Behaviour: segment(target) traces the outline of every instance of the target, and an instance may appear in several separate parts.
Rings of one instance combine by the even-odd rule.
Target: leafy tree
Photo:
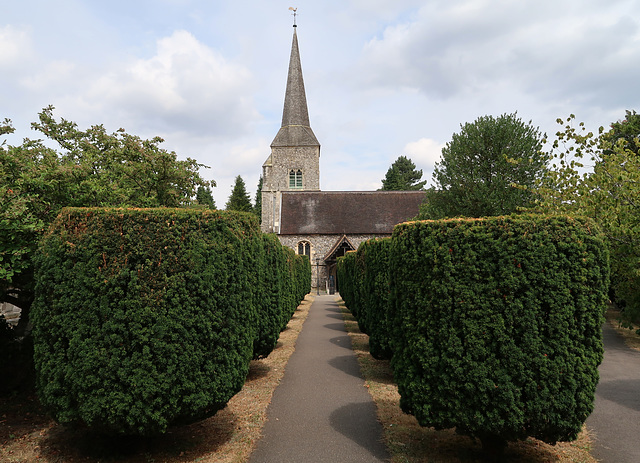
[[[196,194],[196,200],[199,205],[204,206],[211,209],[216,209],[215,201],[212,194],[210,187],[204,186],[200,185],[202,186],[198,186]]]
[[[471,217],[494,216],[510,214],[523,207],[531,206],[535,198],[531,188],[545,174],[547,158],[540,153],[542,146],[542,137],[538,129],[529,123],[523,122],[516,113],[502,115],[497,118],[490,116],[481,117],[472,123],[466,123],[459,133],[454,133],[452,139],[442,150],[442,160],[436,164],[433,176],[435,187],[429,190],[419,217],[425,219],[436,219],[460,216]]]
[[[624,140],[626,149],[633,151],[637,156],[640,151],[637,144],[637,141],[640,136],[640,114],[637,114],[636,111],[631,111],[627,110],[625,119],[612,123],[610,131],[603,134],[603,139],[612,145],[615,145],[620,139]],[[611,153],[609,149],[605,149],[605,154]]]
[[[256,194],[254,204],[255,204],[254,211],[258,216],[261,223],[262,217],[262,195],[263,179],[262,175],[261,175],[258,182]]]
[[[382,181],[382,188],[378,191],[406,191],[423,189],[427,181],[419,181],[422,177],[422,170],[417,170],[415,164],[408,158],[402,155],[391,165]]]
[[[244,181],[240,175],[235,178],[235,183],[231,194],[225,206],[226,210],[231,210],[245,212],[253,212],[254,210],[251,204],[250,196],[246,190],[246,186]]]
[[[32,123],[32,128],[57,145],[55,150],[40,140],[25,139],[21,146],[0,145],[0,302],[11,302],[23,310],[18,330],[23,331],[27,327],[29,307],[33,299],[33,256],[43,232],[65,206],[177,207],[190,205],[198,186],[206,187],[210,183],[203,180],[198,172],[202,165],[192,159],[178,160],[175,152],[169,152],[159,147],[163,140],[158,137],[145,141],[121,129],[109,135],[101,124],[82,131],[75,123],[64,119],[56,120],[53,115],[54,108],[50,105],[39,114],[38,122]],[[6,119],[0,126],[0,136],[12,132],[11,121]]]
[[[575,116],[571,115],[565,120],[557,119],[563,130],[558,131],[548,156],[553,161],[548,174],[540,183],[538,209],[547,214],[566,213],[591,217],[598,223],[608,238],[611,256],[612,287],[616,296],[626,304],[625,312],[629,320],[640,321],[640,240],[640,158],[637,154],[640,149],[640,139],[623,136],[620,127],[627,127],[628,122],[614,123],[607,133],[601,126],[597,133],[587,130],[583,122],[575,126]],[[627,122],[634,113],[627,112]]]

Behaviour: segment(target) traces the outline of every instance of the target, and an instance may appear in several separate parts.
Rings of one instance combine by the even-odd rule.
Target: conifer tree
[[[422,177],[422,170],[417,170],[415,164],[408,158],[404,156],[400,156],[391,166],[388,170],[385,177],[382,181],[382,187],[379,191],[407,191],[424,189],[423,188],[427,181],[420,181]]]
[[[246,186],[244,181],[240,175],[238,175],[235,180],[235,184],[231,194],[225,206],[226,210],[231,210],[245,212],[253,212],[254,210],[252,206],[249,194],[246,190]]]
[[[442,158],[435,166],[433,176],[434,187],[429,190],[419,216],[420,219],[438,219],[457,216],[472,217],[507,215],[531,206],[536,199],[531,189],[546,172],[547,159],[541,152],[543,136],[531,122],[526,123],[514,113],[497,117],[489,116],[480,117],[473,122],[461,125],[461,132],[453,134],[452,139],[442,150]]]
[[[262,214],[262,195],[261,195],[263,184],[263,179],[262,174],[259,179],[254,204],[255,204],[254,209],[260,220],[261,222]]]
[[[199,205],[204,206],[211,209],[216,209],[215,201],[213,197],[211,189],[209,187],[199,186],[196,195],[196,199]]]

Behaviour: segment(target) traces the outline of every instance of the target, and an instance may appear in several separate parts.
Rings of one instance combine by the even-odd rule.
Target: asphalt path
[[[282,379],[275,391],[267,412],[267,421],[263,429],[262,436],[250,458],[249,463],[274,463],[293,462],[297,463],[362,462],[371,463],[389,461],[389,456],[382,440],[382,427],[377,419],[375,406],[365,386],[356,357],[351,347],[351,341],[344,327],[343,317],[334,295],[317,296],[312,305]]]
[[[600,379],[596,392],[595,409],[586,422],[594,441],[593,456],[603,463],[633,463],[640,462],[640,352],[627,348],[620,335],[606,322],[603,327],[603,337],[605,349],[604,359],[599,369]]]

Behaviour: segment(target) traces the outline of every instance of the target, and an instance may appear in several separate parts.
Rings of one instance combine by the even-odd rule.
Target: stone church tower
[[[336,260],[350,250],[355,250],[363,241],[373,238],[390,236],[395,225],[417,215],[425,194],[424,190],[405,192],[397,191],[320,191],[319,172],[320,144],[311,129],[299,53],[297,34],[294,23],[294,29],[284,106],[282,124],[271,145],[271,154],[263,165],[262,212],[262,232],[277,234],[282,244],[291,248],[297,253],[309,256],[312,266],[312,286],[331,289],[336,283]]]
[[[291,191],[319,191],[319,167],[320,145],[310,126],[309,117],[295,24],[294,29],[281,128],[271,144],[271,154],[263,165],[262,214],[262,231],[269,233],[280,233],[282,192]]]

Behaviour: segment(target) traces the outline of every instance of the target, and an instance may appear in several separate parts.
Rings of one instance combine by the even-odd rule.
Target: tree
[[[198,186],[196,194],[196,200],[199,205],[204,206],[210,209],[216,209],[215,201],[212,194],[210,187],[204,186]]]
[[[419,181],[422,177],[422,170],[417,170],[415,164],[408,158],[402,155],[391,165],[382,181],[382,188],[378,191],[406,191],[423,189],[427,181]]]
[[[571,115],[565,120],[557,119],[563,130],[558,131],[548,156],[553,161],[546,177],[539,184],[537,209],[547,214],[569,214],[586,216],[594,219],[604,232],[608,239],[611,258],[611,284],[617,298],[625,303],[625,315],[632,321],[640,321],[640,240],[640,158],[637,154],[640,149],[639,138],[621,136],[620,126],[626,127],[626,123],[614,123],[607,133],[602,126],[596,133],[586,130],[584,123],[574,126],[575,116]],[[627,112],[627,119],[635,113]]]
[[[635,110],[631,111],[627,110],[626,113],[625,119],[612,123],[609,131],[603,134],[603,140],[612,145],[616,145],[619,140],[624,140],[626,149],[631,149],[637,156],[640,152],[637,141],[640,136],[640,114],[637,114]],[[605,150],[605,154],[609,154],[610,150]]]
[[[255,212],[258,216],[261,223],[262,217],[262,195],[263,179],[262,175],[261,175],[258,182],[256,194],[254,204],[255,204],[254,209]]]
[[[460,216],[471,217],[494,216],[510,214],[531,205],[535,198],[531,188],[544,174],[546,167],[546,157],[540,154],[542,136],[538,130],[529,123],[524,123],[515,113],[502,115],[497,118],[490,116],[484,116],[462,126],[460,133],[454,133],[452,139],[442,150],[442,160],[436,164],[433,177],[436,187],[429,190],[419,217],[426,219],[436,219]]]
[[[226,210],[231,210],[245,212],[253,212],[254,210],[251,204],[250,196],[246,190],[245,182],[239,174],[235,179],[235,183],[231,194],[225,206]]]
[[[32,259],[42,234],[64,206],[93,207],[113,206],[126,207],[178,207],[191,205],[197,186],[207,187],[210,183],[200,178],[199,169],[204,166],[192,159],[178,160],[175,152],[169,152],[159,147],[163,140],[158,137],[145,141],[121,129],[109,135],[101,124],[82,131],[75,123],[64,119],[56,120],[53,115],[54,108],[50,105],[39,114],[38,122],[32,124],[32,128],[58,145],[56,150],[41,140],[25,139],[21,146],[0,145],[0,302],[9,302],[23,309],[17,331],[22,331],[27,327],[34,288]],[[11,133],[13,129],[9,120],[0,125],[0,135]]]

